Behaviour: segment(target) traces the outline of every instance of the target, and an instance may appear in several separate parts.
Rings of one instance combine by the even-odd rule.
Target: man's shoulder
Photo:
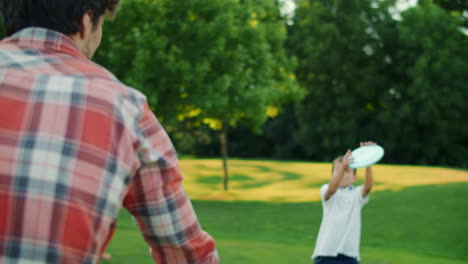
[[[96,63],[89,61],[89,67],[95,71],[85,72],[81,77],[86,78],[89,84],[90,90],[95,89],[99,89],[108,94],[109,96],[113,94],[124,98],[136,103],[140,104],[146,101],[146,96],[142,93],[136,89],[125,84],[117,78],[114,74],[104,67]]]

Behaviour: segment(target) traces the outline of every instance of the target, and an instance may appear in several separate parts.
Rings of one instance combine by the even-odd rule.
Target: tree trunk
[[[223,122],[222,125],[222,129],[220,137],[221,153],[223,161],[223,172],[224,170],[223,181],[224,191],[228,191],[228,167],[227,162],[228,156],[227,143],[228,145],[227,130],[227,126],[225,122]]]

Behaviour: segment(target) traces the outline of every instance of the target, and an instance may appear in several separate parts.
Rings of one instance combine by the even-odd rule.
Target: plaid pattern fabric
[[[137,91],[122,84],[108,71],[85,58],[76,47],[71,39],[59,33],[41,28],[27,28],[0,42],[0,263],[94,263],[98,262],[114,231],[119,210],[123,206],[132,214],[150,248],[151,256],[160,264],[208,264],[219,263],[214,241],[200,226],[191,204],[181,184],[182,176],[174,149],[166,133],[150,110],[143,95]]]

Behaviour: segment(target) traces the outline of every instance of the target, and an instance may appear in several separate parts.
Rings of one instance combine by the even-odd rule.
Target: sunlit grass
[[[180,163],[185,176],[185,186],[192,199],[203,200],[248,201],[295,202],[316,201],[320,200],[319,191],[320,186],[329,180],[331,169],[331,165],[327,163],[292,162],[272,161],[238,160],[229,160],[229,171],[230,175],[229,190],[226,192],[222,190],[222,161],[215,159],[182,159]],[[468,182],[468,171],[433,167],[408,166],[374,165],[373,169],[375,178],[374,191],[395,190],[415,186]],[[364,176],[364,169],[359,169],[358,174],[358,185]]]
[[[320,225],[322,210],[318,192],[320,186],[328,181],[330,174],[330,164],[320,163],[244,160],[230,160],[230,188],[228,192],[222,191],[222,164],[220,160],[208,159],[183,159],[180,164],[185,174],[184,183],[202,225],[216,240],[223,264],[274,264],[293,263],[302,264],[311,263],[310,256],[314,248],[317,233]],[[363,209],[363,223],[361,245],[362,264],[457,264],[468,263],[468,245],[466,221],[468,214],[466,208],[468,184],[468,172],[446,168],[378,165],[374,168],[375,186],[370,203]],[[148,253],[148,249],[128,212],[123,210],[119,218],[117,232],[107,251],[113,255],[112,259],[102,264],[153,263]],[[362,180],[363,175],[361,169],[357,175]]]
[[[247,263],[251,264],[282,263],[311,264],[310,255],[312,250],[311,246],[276,243],[241,241],[223,240],[218,244],[224,250],[220,253],[227,259],[239,260],[232,263]],[[363,247],[361,251],[366,258],[361,262],[364,264],[407,264],[411,263],[436,264],[462,264],[467,262],[460,260],[450,259],[431,256],[426,256],[413,252],[404,251],[396,249],[385,249],[379,248]],[[256,254],[250,253],[254,247]]]
[[[370,203],[363,209],[363,224],[361,244],[362,264],[457,264],[468,263],[468,244],[466,222],[468,211],[464,209],[468,187],[468,182],[451,184],[410,187],[397,191],[388,190],[373,194]],[[223,264],[256,264],[311,263],[309,259],[314,247],[321,219],[322,210],[320,202],[288,203],[255,202],[197,201],[193,199],[193,204],[202,225],[216,240]],[[107,251],[113,255],[112,260],[103,262],[105,264],[153,263],[148,253],[148,249],[128,212],[122,210],[119,220],[116,234]]]

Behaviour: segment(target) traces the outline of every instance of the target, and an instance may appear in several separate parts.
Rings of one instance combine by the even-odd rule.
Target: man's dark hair
[[[81,20],[86,12],[91,12],[93,20],[93,25],[97,26],[100,17],[105,14],[114,14],[118,6],[120,0],[0,0],[0,12],[6,32],[8,36],[27,27],[41,27],[57,31],[67,35],[72,35],[78,33],[81,29]]]

